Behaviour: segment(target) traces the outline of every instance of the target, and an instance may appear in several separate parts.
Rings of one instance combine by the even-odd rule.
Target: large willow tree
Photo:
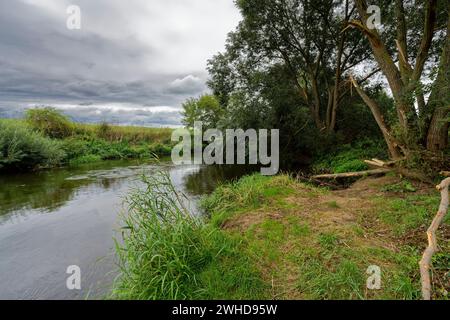
[[[364,0],[355,0],[355,4],[360,16],[358,20],[350,21],[349,25],[359,29],[366,38],[370,44],[373,57],[382,73],[386,79],[395,102],[397,117],[395,123],[389,124],[385,121],[386,117],[377,104],[359,85],[355,83],[357,91],[370,108],[384,136],[392,158],[410,157],[418,152],[428,151],[428,158],[432,158],[448,148],[448,136],[450,104],[450,2],[446,0],[407,1],[397,0],[388,5],[383,1],[379,1],[380,8],[385,8],[382,15],[382,27],[376,28],[369,28],[367,23],[370,16],[368,12],[368,3]],[[431,85],[425,85],[426,80],[431,81]],[[389,42],[394,34],[394,42]]]
[[[449,91],[450,44],[449,39],[449,0],[383,0],[370,2],[381,9],[381,25],[375,28],[367,26],[372,14],[365,0],[236,0],[243,19],[236,30],[230,34],[227,43],[227,50],[210,61],[209,69],[211,77],[210,86],[223,105],[227,105],[233,92],[239,91],[249,98],[258,93],[258,88],[248,89],[256,75],[270,72],[274,66],[281,64],[286,68],[286,82],[294,82],[301,107],[308,110],[312,121],[320,133],[329,134],[335,132],[339,110],[352,108],[347,99],[355,90],[369,108],[385,139],[390,155],[393,159],[414,158],[443,160],[442,153],[448,148]],[[384,83],[386,91],[393,99],[394,105],[391,109],[379,104],[377,97],[370,94],[374,76],[378,83]]]

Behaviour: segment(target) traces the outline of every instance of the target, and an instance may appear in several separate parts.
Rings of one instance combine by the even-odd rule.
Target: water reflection
[[[173,167],[169,162],[155,163],[141,163],[134,161],[111,161],[75,168],[67,168],[28,174],[0,176],[0,299],[78,299],[100,296],[108,291],[115,273],[113,237],[118,237],[114,230],[119,230],[118,214],[124,197],[132,186],[139,185],[139,176],[144,173],[150,175],[157,169],[168,170],[176,188],[185,193],[191,201],[193,211],[197,210],[196,201],[199,197],[212,191],[219,183],[237,178],[254,170],[256,168],[221,166],[187,166]],[[68,291],[65,285],[67,265],[80,265],[83,275],[83,290],[79,292]]]
[[[254,166],[235,166],[224,165],[220,166],[203,166],[198,168],[188,175],[184,175],[183,182],[185,188],[193,195],[199,196],[211,193],[221,183],[235,180],[245,175],[249,174],[258,170],[258,167]]]

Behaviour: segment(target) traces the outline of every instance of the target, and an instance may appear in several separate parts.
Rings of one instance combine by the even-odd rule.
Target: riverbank
[[[169,156],[172,148],[171,137],[172,129],[116,126],[105,124],[83,124],[72,122],[63,115],[51,109],[40,109],[35,115],[36,110],[32,110],[26,119],[0,119],[0,170],[9,171],[32,171],[47,168],[70,165],[72,166],[106,160],[131,159],[148,159],[157,156]]]
[[[123,262],[132,262],[132,268],[124,266],[125,276],[116,288],[114,297],[132,299],[257,299],[420,299],[420,279],[418,263],[426,242],[426,229],[437,209],[440,200],[439,195],[431,186],[404,181],[395,176],[362,179],[346,190],[332,191],[301,183],[286,175],[271,177],[253,175],[220,187],[203,201],[203,206],[211,217],[206,223],[192,224],[177,220],[170,227],[177,231],[177,238],[171,236],[171,229],[166,229],[154,238],[165,246],[147,246],[139,240],[148,230],[138,228],[123,249]],[[441,251],[433,260],[434,299],[446,299],[449,288],[448,281],[450,242],[440,241]],[[381,268],[381,290],[368,290],[366,271],[371,264]],[[447,218],[439,234],[441,239],[449,239],[450,219]]]

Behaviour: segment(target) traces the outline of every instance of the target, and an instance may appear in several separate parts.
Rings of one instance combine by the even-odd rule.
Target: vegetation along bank
[[[148,159],[154,156],[169,156],[171,151],[171,129],[163,128],[156,128],[113,126],[106,123],[98,124],[82,124],[73,122],[66,116],[52,108],[29,109],[24,119],[0,119],[0,171],[21,171],[42,169],[65,165],[76,165],[105,160],[134,158],[143,159]]]

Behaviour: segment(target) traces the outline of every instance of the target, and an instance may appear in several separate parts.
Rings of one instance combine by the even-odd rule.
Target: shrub
[[[19,170],[32,169],[43,167],[49,167],[59,164],[65,156],[65,154],[60,143],[44,137],[39,133],[32,130],[24,124],[17,122],[0,121],[0,169],[15,169]]]
[[[78,165],[91,163],[98,162],[102,160],[100,156],[88,154],[89,155],[84,155],[74,159],[70,160],[69,164],[72,166],[76,166]]]
[[[74,159],[86,154],[90,153],[88,142],[84,140],[77,138],[67,138],[69,139],[64,139],[62,142],[63,149],[65,150],[67,157],[68,160]]]
[[[27,110],[26,115],[26,120],[31,127],[38,130],[44,134],[52,138],[56,138],[60,139],[71,136],[74,130],[74,126],[72,122],[64,115],[55,109],[53,108],[47,107],[45,108],[41,108],[31,109]]]
[[[170,146],[159,143],[153,146],[151,146],[150,151],[152,153],[162,156],[167,156],[171,155],[171,152],[172,150]]]
[[[337,150],[336,152],[325,155],[313,165],[313,170],[316,172],[324,172],[341,173],[367,170],[368,166],[362,160],[374,158],[386,158],[387,156],[383,141],[362,140],[350,145],[344,145]]]

